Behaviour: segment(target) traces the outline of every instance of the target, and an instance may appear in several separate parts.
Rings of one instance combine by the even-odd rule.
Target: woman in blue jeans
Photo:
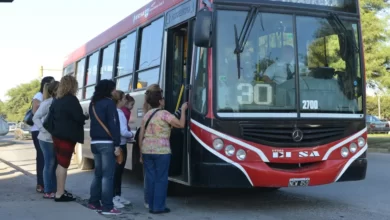
[[[183,128],[185,125],[185,114],[181,114],[180,121],[172,114],[165,110],[161,110],[165,104],[162,91],[161,89],[152,91],[149,90],[145,93],[147,102],[151,108],[145,115],[142,122],[139,136],[139,140],[146,177],[146,183],[148,195],[149,212],[153,214],[167,213],[171,211],[166,206],[166,201],[168,181],[168,174],[171,156],[170,139],[171,126],[179,128]],[[184,103],[181,108],[184,113],[187,108],[187,103]],[[149,119],[149,123],[146,128],[146,123]]]
[[[119,154],[120,150],[120,127],[118,114],[116,105],[112,99],[112,96],[115,91],[115,83],[110,80],[101,80],[96,87],[89,107],[90,123],[91,150],[94,156],[95,168],[95,173],[90,190],[89,208],[100,212],[104,215],[117,215],[122,213],[114,207],[113,201],[114,177],[116,162],[115,156]]]
[[[55,155],[52,136],[49,132],[47,132],[43,126],[43,122],[49,113],[49,109],[52,103],[57,91],[59,84],[58,80],[53,82],[44,84],[43,95],[43,101],[34,115],[33,120],[35,126],[39,129],[39,133],[38,137],[40,147],[43,153],[44,161],[43,175],[44,183],[44,193],[43,198],[54,199],[57,187],[56,180],[56,173],[55,173],[57,165]]]
[[[31,127],[31,133],[33,141],[34,146],[36,151],[36,170],[37,182],[36,191],[39,193],[43,193],[44,191],[43,168],[44,170],[44,160],[43,153],[40,147],[38,136],[39,134],[39,130],[35,124]],[[32,102],[32,111],[34,115],[38,109],[40,104],[43,100],[43,89],[45,84],[54,81],[54,78],[51,76],[45,76],[41,81],[40,86],[40,90],[34,96]]]

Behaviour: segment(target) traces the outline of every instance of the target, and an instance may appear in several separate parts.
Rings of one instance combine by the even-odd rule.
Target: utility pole
[[[43,78],[43,66],[41,66],[40,69],[40,78]]]
[[[378,100],[378,117],[381,118],[381,104],[380,95],[378,92],[377,96]]]
[[[40,69],[40,74],[39,74],[41,79],[42,77],[43,79],[43,74],[44,70],[49,71],[53,71],[62,72],[62,70],[60,69],[45,69],[41,64]]]

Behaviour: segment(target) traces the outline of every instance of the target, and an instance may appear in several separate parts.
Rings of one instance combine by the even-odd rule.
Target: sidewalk
[[[47,200],[42,198],[42,194],[35,193],[35,179],[20,172],[5,164],[0,159],[0,213],[1,219],[8,220],[67,220],[71,219],[90,220],[105,220],[106,218],[91,210],[90,210],[75,202],[63,203],[57,203],[52,200]]]

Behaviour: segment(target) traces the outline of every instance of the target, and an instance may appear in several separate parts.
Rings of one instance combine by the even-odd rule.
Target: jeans
[[[39,134],[39,131],[33,131],[31,132],[35,150],[36,148],[36,161],[37,185],[44,186],[43,172],[44,166],[44,158],[43,153],[40,146],[38,138],[37,138]]]
[[[146,182],[148,194],[148,199],[149,209],[156,212],[159,211],[164,211],[166,207],[166,202],[168,182],[168,174],[170,163],[171,154],[143,154],[143,158],[144,166],[146,174]]]
[[[114,178],[114,196],[121,196],[122,177],[127,158],[127,146],[126,144],[120,146],[122,150],[123,154],[123,160],[122,164],[120,164],[116,163],[115,173]]]
[[[145,168],[143,168],[143,172],[144,184],[144,203],[147,204],[148,204],[148,192],[147,188],[146,175]]]
[[[57,161],[56,160],[53,143],[43,141],[39,140],[41,150],[42,150],[44,158],[44,167],[43,171],[44,187],[44,192],[47,193],[55,193],[57,189],[56,174]]]
[[[97,144],[91,144],[91,150],[94,155],[95,169],[94,179],[93,180],[90,189],[90,196],[89,203],[96,207],[100,207],[100,200],[103,207],[103,211],[109,211],[113,209],[113,189],[115,166],[116,162],[114,152],[114,145],[109,143],[99,143]]]

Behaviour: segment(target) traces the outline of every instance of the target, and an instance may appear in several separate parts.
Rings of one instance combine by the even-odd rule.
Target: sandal
[[[55,198],[55,202],[69,202],[74,201],[77,199],[72,196],[68,194],[64,193],[60,198]]]
[[[44,189],[41,185],[37,185],[36,188],[36,192],[41,193],[45,192],[44,191]]]
[[[64,190],[64,194],[69,195],[67,196],[73,197],[73,194],[68,192],[69,191]]]

